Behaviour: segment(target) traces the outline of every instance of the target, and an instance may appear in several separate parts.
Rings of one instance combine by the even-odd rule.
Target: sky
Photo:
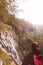
[[[22,10],[20,11],[18,11],[17,16],[17,17],[21,19],[25,19],[27,22],[31,22],[31,23],[36,25],[39,24],[37,25],[43,24],[43,0],[18,0],[20,1],[19,5],[18,10]]]

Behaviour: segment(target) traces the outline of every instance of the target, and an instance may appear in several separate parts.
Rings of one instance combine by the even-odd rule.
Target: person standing
[[[29,53],[30,54],[26,56],[23,61],[22,65],[43,65],[43,55],[42,55],[40,50],[39,43],[37,42],[33,42],[31,46],[32,51]]]

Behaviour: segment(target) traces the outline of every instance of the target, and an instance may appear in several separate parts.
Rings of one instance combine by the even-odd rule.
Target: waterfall
[[[12,53],[14,53],[17,57],[18,61],[19,59],[19,57],[14,44],[16,44],[13,38],[13,37],[10,36],[10,33],[8,33],[7,39],[8,39],[11,45],[12,50],[11,48]]]
[[[19,55],[18,54],[15,46],[16,42],[14,40],[12,35],[7,31],[7,36],[6,34],[7,41],[5,40],[5,36],[2,31],[0,35],[1,42],[0,43],[5,50],[6,50],[8,54],[12,56],[12,57],[16,62],[21,63],[20,58],[19,60]]]

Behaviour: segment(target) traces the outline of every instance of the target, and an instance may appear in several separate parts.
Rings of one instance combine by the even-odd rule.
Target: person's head
[[[40,54],[40,47],[38,42],[33,42],[32,45],[32,49],[33,53],[38,54]]]

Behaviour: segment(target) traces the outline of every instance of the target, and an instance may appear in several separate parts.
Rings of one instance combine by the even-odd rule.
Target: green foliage
[[[11,65],[11,62],[5,59],[3,62],[3,65]]]
[[[43,41],[43,32],[39,33],[38,33],[34,36],[36,41],[39,41],[37,42],[42,43]]]
[[[33,42],[34,40],[34,36],[30,34],[27,34],[26,36],[26,40],[27,39]]]
[[[6,0],[0,0],[0,6],[1,8],[5,8],[6,6]]]
[[[3,51],[1,47],[0,50],[0,60],[2,60],[3,64],[4,65],[11,65],[12,58]]]
[[[15,15],[13,16],[13,15],[9,14],[8,10],[7,10],[7,5],[9,4],[7,2],[6,0],[2,0],[0,1],[0,22],[4,22],[4,23],[11,23],[12,24],[15,20],[14,18],[15,18]],[[11,0],[10,0],[11,1]],[[13,21],[13,22],[12,22]],[[12,22],[12,23],[11,23]]]

